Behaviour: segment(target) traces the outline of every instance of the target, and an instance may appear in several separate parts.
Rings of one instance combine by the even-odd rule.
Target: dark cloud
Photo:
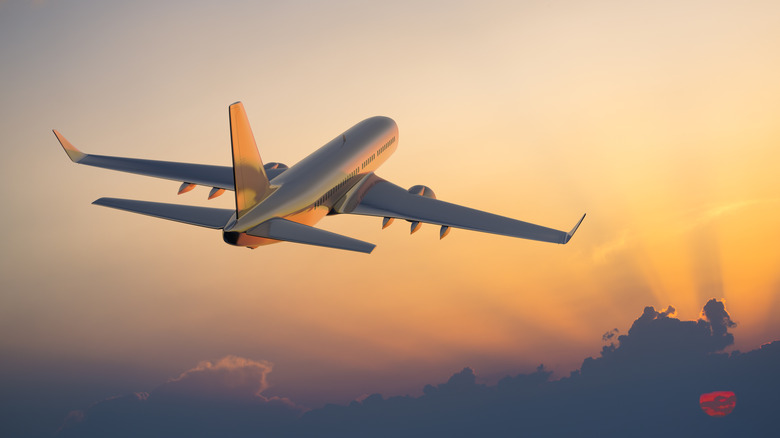
[[[730,320],[721,302],[722,313],[705,313],[706,319],[684,321],[674,318],[675,310],[670,306],[660,311],[647,306],[626,334],[617,337],[617,343],[603,348],[600,357],[585,359],[581,369],[566,378],[550,381],[551,372],[542,366],[532,373],[506,377],[493,386],[478,384],[475,372],[468,367],[453,375],[446,383],[425,386],[423,396],[384,398],[378,394],[346,406],[330,406],[305,413],[295,429],[295,436],[341,437],[382,436],[424,437],[433,436],[464,437],[572,436],[631,437],[684,436],[774,436],[772,418],[779,401],[780,383],[776,369],[780,368],[780,343],[769,344],[754,352],[725,354],[719,352],[733,341],[729,334],[713,327],[731,327],[715,321]],[[699,395],[716,390],[730,390],[736,392],[739,402],[734,412],[727,417],[715,419],[704,414],[699,407]],[[604,337],[609,341],[617,335],[617,330],[612,330]]]
[[[602,335],[602,341],[607,342],[611,342],[619,333],[619,329],[615,328],[606,332]]]
[[[646,363],[679,365],[681,356],[688,359],[719,351],[734,343],[734,336],[726,331],[733,326],[722,302],[713,299],[708,302],[703,313],[708,318],[695,321],[682,321],[673,317],[676,311],[671,305],[659,312],[651,306],[645,307],[643,313],[632,325],[627,334],[618,336],[619,347],[612,344],[602,349],[602,357],[610,358],[609,366],[615,366],[626,372],[630,371],[629,362],[636,366]],[[582,367],[592,366],[592,363],[586,360]],[[712,319],[707,315],[712,315]]]
[[[266,376],[273,369],[269,362],[251,360],[235,356],[228,356],[214,363],[204,362],[172,379],[149,393],[137,393],[111,399],[95,404],[85,412],[72,412],[59,432],[61,437],[140,437],[182,437],[221,436],[242,437],[257,436],[257,430],[276,431],[290,427],[303,410],[287,399],[275,397],[267,398],[260,393],[267,388]]]
[[[722,302],[715,299],[710,299],[704,307],[702,312],[709,323],[710,323],[713,337],[725,339],[724,340],[725,345],[731,345],[733,342],[733,335],[727,332],[728,329],[736,326],[725,309],[725,304]]]
[[[477,373],[468,367],[452,375],[445,383],[425,386],[422,397],[384,397],[377,393],[346,405],[331,405],[305,412],[288,400],[267,398],[262,395],[271,365],[230,356],[214,364],[204,363],[147,394],[135,394],[99,403],[82,414],[74,414],[60,435],[69,437],[110,436],[166,436],[403,437],[446,436],[450,437],[589,436],[612,437],[703,436],[776,436],[775,412],[780,403],[780,342],[769,343],[752,352],[727,354],[719,352],[734,341],[728,329],[735,326],[721,301],[709,300],[698,321],[680,321],[671,306],[659,312],[647,306],[625,334],[603,349],[599,357],[585,359],[580,370],[561,380],[550,380],[552,372],[541,366],[531,373],[505,377],[493,386],[478,383]],[[733,390],[738,400],[735,410],[727,417],[715,418],[704,414],[698,405],[701,393]],[[606,340],[611,341],[617,334],[617,329],[607,332]]]
[[[435,386],[430,385],[426,385],[423,390],[424,394],[432,395],[433,394],[461,394],[473,391],[478,387],[476,384],[476,376],[473,370],[467,367],[458,373],[452,375],[446,383]]]

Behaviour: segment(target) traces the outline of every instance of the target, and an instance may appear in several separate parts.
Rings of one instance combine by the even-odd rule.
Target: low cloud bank
[[[84,412],[71,412],[58,436],[65,437],[214,437],[220,436],[241,437],[257,436],[261,434],[277,433],[292,426],[304,410],[286,398],[266,397],[261,394],[267,387],[266,375],[272,371],[272,365],[264,361],[255,361],[235,356],[228,356],[214,363],[204,362],[172,379],[149,393],[138,393],[106,400],[96,404]]]
[[[780,404],[780,342],[774,342],[747,353],[720,353],[735,340],[728,330],[735,326],[722,302],[712,299],[705,306],[698,321],[679,321],[672,307],[659,311],[647,306],[626,334],[617,336],[617,329],[606,333],[605,341],[618,340],[603,348],[599,357],[585,359],[580,370],[561,380],[550,381],[551,371],[541,366],[533,373],[508,376],[492,387],[478,383],[473,369],[465,368],[444,383],[425,386],[422,397],[385,397],[375,394],[345,406],[332,405],[306,412],[287,399],[264,398],[265,378],[272,365],[235,357],[224,358],[215,364],[204,363],[147,394],[136,394],[99,403],[83,413],[76,413],[61,431],[62,437],[121,436],[175,436],[392,437],[448,437],[597,436],[605,437],[708,436],[774,436],[775,411]],[[737,393],[737,406],[729,416],[717,419],[704,414],[698,404],[700,393],[727,390]]]

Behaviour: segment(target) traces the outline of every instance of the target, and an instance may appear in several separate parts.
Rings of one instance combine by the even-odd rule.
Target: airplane
[[[567,244],[584,219],[584,214],[569,233],[438,200],[430,187],[416,185],[407,190],[385,180],[373,173],[397,150],[399,139],[397,124],[391,118],[378,116],[361,121],[291,167],[275,162],[263,164],[243,104],[237,101],[229,106],[233,167],[138,159],[87,154],[74,147],[58,130],[52,130],[71,161],[80,164],[172,180],[182,183],[178,194],[186,193],[198,185],[212,187],[208,199],[212,199],[228,191],[235,191],[235,210],[114,198],[98,198],[93,204],[222,231],[224,241],[231,245],[253,248],[283,241],[367,253],[371,253],[376,245],[314,227],[325,215],[350,214],[383,217],[382,229],[387,228],[396,218],[411,221],[411,233],[418,231],[424,222],[440,226],[440,240],[448,235],[452,227],[545,242]]]

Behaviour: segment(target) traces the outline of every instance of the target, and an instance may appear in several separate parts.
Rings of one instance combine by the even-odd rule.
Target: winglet
[[[585,213],[582,217],[573,228],[570,232],[566,234],[565,239],[563,243],[564,244],[568,243],[583,221],[586,215]]]
[[[88,155],[79,150],[74,146],[60,133],[57,130],[53,130],[53,132],[69,157],[72,161],[77,163]]]

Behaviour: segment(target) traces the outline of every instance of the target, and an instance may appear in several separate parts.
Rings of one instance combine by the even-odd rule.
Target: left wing
[[[436,224],[445,227],[452,227],[552,243],[565,244],[569,241],[585,217],[584,215],[570,232],[566,232],[509,218],[415,194],[410,192],[375,175],[370,175],[357,189],[341,207],[341,212],[345,213],[403,219],[413,221]]]
[[[149,176],[230,190],[234,190],[233,167],[183,163],[96,155],[83,153],[74,146],[57,131],[53,130],[55,135],[71,160],[76,163],[97,167]]]
[[[76,163],[113,170],[166,179],[234,191],[234,176],[232,167],[140,159],[87,154],[74,147],[58,130],[52,130],[71,160]],[[267,177],[271,180],[283,172],[288,167],[275,163],[269,163],[264,166]]]

